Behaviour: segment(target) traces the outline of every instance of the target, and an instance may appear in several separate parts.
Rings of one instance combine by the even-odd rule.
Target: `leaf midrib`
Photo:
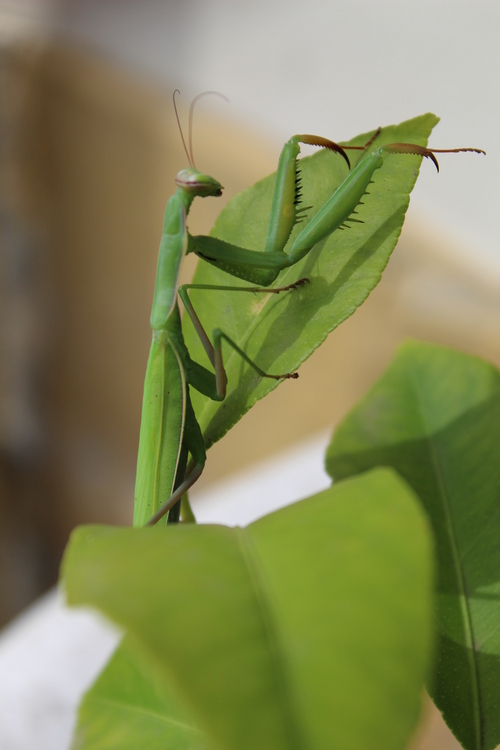
[[[421,419],[426,431],[431,457],[438,483],[439,494],[444,512],[455,572],[460,591],[460,608],[463,618],[471,679],[473,699],[474,733],[476,746],[479,750],[483,747],[482,736],[480,689],[472,615],[470,609],[464,570],[459,552],[458,540],[450,504],[450,495],[446,480],[446,476],[441,459],[438,443],[433,439],[433,434],[427,420],[422,396],[419,387],[419,382],[413,369],[409,370],[409,378],[415,394],[416,402]]]
[[[268,643],[279,692],[279,700],[288,736],[289,747],[298,750],[305,750],[308,744],[303,741],[303,731],[297,720],[299,714],[298,710],[294,710],[293,690],[290,686],[285,665],[285,658],[280,644],[279,627],[272,615],[272,608],[269,603],[274,599],[267,591],[266,574],[262,571],[263,566],[259,564],[257,551],[248,532],[239,526],[236,530],[238,543],[244,563],[247,569],[252,589]]]

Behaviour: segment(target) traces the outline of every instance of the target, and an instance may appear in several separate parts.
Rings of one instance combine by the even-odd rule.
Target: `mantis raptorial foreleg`
[[[285,287],[269,288],[283,270],[292,266],[306,256],[314,246],[334,232],[361,221],[354,215],[376,171],[382,167],[387,156],[395,154],[412,154],[432,159],[438,169],[435,153],[484,152],[471,148],[435,150],[414,144],[396,143],[373,147],[380,131],[376,131],[365,146],[343,147],[319,136],[295,135],[286,143],[280,155],[266,241],[263,251],[243,248],[212,237],[190,236],[186,228],[186,216],[195,197],[220,196],[223,188],[218,181],[196,169],[191,150],[186,152],[190,166],[176,176],[177,191],[167,203],[159,254],[151,323],[153,338],[145,381],[134,513],[134,526],[156,523],[174,507],[201,475],[206,457],[203,437],[190,401],[189,386],[216,401],[224,400],[227,378],[222,358],[223,340],[262,377],[279,379],[297,377],[296,373],[272,374],[265,372],[219,327],[212,332],[212,339],[207,335],[189,299],[188,290],[198,288],[253,293],[277,293],[291,290],[308,281],[304,279]],[[350,168],[346,148],[362,149],[365,154],[332,195],[295,238],[286,253],[285,248],[295,224],[300,223],[309,207],[300,207],[300,178],[296,167],[301,143],[312,144],[339,154]],[[190,285],[178,288],[179,271],[185,252],[191,252],[233,276],[257,285],[249,288],[222,286]],[[213,373],[191,359],[183,338],[176,294],[181,297],[213,368]],[[176,511],[169,520],[179,519]]]
[[[284,219],[278,223],[272,214],[264,253],[235,246],[213,237],[203,236],[189,236],[188,252],[193,252],[211,264],[237,277],[266,286],[274,282],[281,271],[294,265],[308,254],[313,247],[338,229],[343,229],[351,223],[361,222],[354,215],[364,196],[375,172],[382,167],[387,156],[394,154],[411,154],[432,159],[439,172],[439,166],[434,153],[452,153],[465,152],[486,153],[480,149],[472,148],[444,149],[431,149],[414,144],[395,143],[382,146],[367,154],[347,176],[330,198],[319,210],[294,240],[287,254],[283,251],[294,224],[288,218],[296,204],[288,205],[288,212],[283,206],[280,198],[273,197],[273,208],[278,207]],[[284,166],[285,174],[293,173],[295,166],[289,167],[287,151]],[[295,143],[296,136],[286,145]],[[286,227],[286,231],[281,231],[281,226]],[[373,137],[367,144],[372,145]]]

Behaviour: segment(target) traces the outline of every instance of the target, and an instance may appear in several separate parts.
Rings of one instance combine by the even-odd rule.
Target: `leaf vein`
[[[274,672],[279,693],[279,701],[283,714],[283,720],[288,735],[289,747],[298,750],[305,749],[308,743],[304,742],[302,729],[298,723],[298,712],[293,706],[293,691],[290,685],[285,664],[285,657],[280,646],[279,635],[279,627],[272,615],[271,603],[273,596],[266,593],[267,585],[266,576],[258,562],[257,552],[246,530],[239,528],[237,536],[240,549],[249,574],[250,581],[270,650],[272,660],[275,666]]]

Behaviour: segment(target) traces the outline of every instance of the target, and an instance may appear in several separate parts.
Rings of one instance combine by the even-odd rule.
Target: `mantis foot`
[[[280,287],[269,289],[266,288],[257,290],[255,291],[267,292],[267,293],[271,292],[277,294],[281,292],[292,290],[299,287],[310,283],[309,279],[304,277],[293,283],[284,287]]]

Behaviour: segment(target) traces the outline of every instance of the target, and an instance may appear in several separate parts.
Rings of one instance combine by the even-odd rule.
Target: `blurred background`
[[[282,143],[295,132],[311,132],[338,140],[432,110],[442,118],[431,140],[436,148],[471,146],[484,148],[489,156],[442,155],[439,176],[430,164],[423,164],[401,241],[380,284],[366,303],[302,368],[300,381],[272,393],[233,430],[231,442],[213,447],[197,493],[220,478],[337,423],[387,365],[399,341],[409,335],[452,345],[500,364],[500,262],[496,223],[500,161],[498,144],[500,4],[483,0],[356,0],[340,1],[255,0],[251,3],[219,0],[0,0],[0,623],[4,623],[56,580],[60,556],[72,526],[84,522],[130,523],[143,380],[150,339],[149,318],[163,210],[177,172],[186,165],[171,102],[173,88],[181,89],[180,114],[184,119],[191,99],[202,90],[217,89],[231,100],[205,99],[197,111],[193,136],[197,163],[225,185],[224,199],[195,203],[189,223],[192,233],[206,233],[227,199],[275,168]]]

